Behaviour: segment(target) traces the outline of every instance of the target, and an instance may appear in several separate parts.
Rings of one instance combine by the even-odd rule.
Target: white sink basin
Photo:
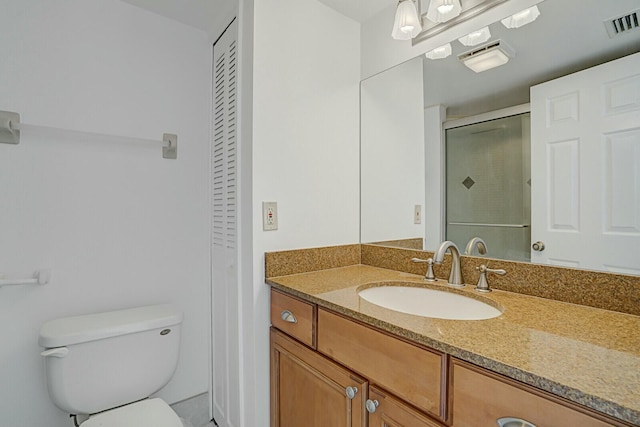
[[[478,300],[449,292],[417,287],[397,286],[376,286],[359,291],[359,296],[370,303],[399,312],[433,318],[459,320],[480,320],[494,318],[503,313],[494,307]]]

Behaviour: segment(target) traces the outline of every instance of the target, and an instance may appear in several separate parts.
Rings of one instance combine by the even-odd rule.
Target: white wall
[[[442,125],[446,118],[446,106],[436,105],[424,109],[425,183],[425,192],[426,206],[424,210],[423,220],[425,225],[425,236],[424,249],[434,251],[444,239],[445,201],[445,194],[442,190],[444,183],[444,145],[445,137]]]
[[[423,109],[423,59],[417,58],[363,81],[361,87],[361,242],[368,242],[425,237],[425,222],[414,224],[414,205],[420,205],[425,214],[425,143],[424,139],[425,129]]]
[[[359,24],[341,15],[315,0],[261,0],[255,2],[253,45],[253,181],[253,292],[254,348],[244,350],[255,355],[255,423],[247,422],[247,426],[267,426],[269,422],[269,385],[268,330],[269,287],[264,284],[264,251],[356,243],[359,239],[359,88]],[[279,231],[262,232],[261,201],[278,201]]]
[[[28,276],[35,268],[52,267],[53,281],[45,286],[19,286],[0,289],[0,317],[2,345],[0,352],[0,424],[8,426],[70,426],[68,416],[52,405],[47,394],[37,337],[42,323],[57,317],[165,302],[173,303],[185,312],[181,358],[174,379],[160,394],[171,403],[207,391],[209,326],[208,129],[211,47],[204,33],[114,0],[1,0],[0,5],[0,109],[20,112],[24,123],[154,139],[160,139],[164,132],[179,134],[178,160],[162,160],[160,146],[82,141],[24,133],[19,146],[0,144],[0,271],[13,276]]]

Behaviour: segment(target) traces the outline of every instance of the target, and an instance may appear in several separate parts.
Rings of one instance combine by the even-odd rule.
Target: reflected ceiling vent
[[[607,30],[608,34],[610,38],[616,37],[627,33],[633,30],[638,30],[640,27],[639,23],[640,15],[640,9],[637,9],[623,16],[608,19],[603,22]]]

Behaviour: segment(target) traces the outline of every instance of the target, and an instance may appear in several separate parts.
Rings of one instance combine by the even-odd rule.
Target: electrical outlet
[[[421,224],[421,220],[422,216],[421,213],[421,205],[415,205],[414,208],[414,224]]]
[[[278,228],[277,202],[262,202],[263,218],[263,230],[266,231],[277,230]]]

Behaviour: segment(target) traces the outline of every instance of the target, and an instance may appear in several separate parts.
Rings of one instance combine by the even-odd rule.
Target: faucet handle
[[[426,263],[427,265],[427,270],[425,276],[425,281],[433,282],[437,280],[434,273],[433,268],[433,266],[434,262],[432,258],[429,258],[425,260],[417,258],[412,258],[411,261],[415,263]]]
[[[475,268],[480,272],[480,276],[477,284],[474,289],[479,292],[491,292],[490,287],[486,278],[486,273],[493,273],[501,275],[505,275],[506,271],[503,269],[489,269],[486,265],[482,264],[480,266]]]

